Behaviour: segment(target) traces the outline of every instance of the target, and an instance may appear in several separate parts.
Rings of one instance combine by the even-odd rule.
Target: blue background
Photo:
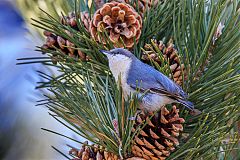
[[[65,147],[66,143],[71,143],[62,138],[42,130],[39,128],[46,128],[72,136],[72,133],[67,130],[50,117],[46,108],[42,107],[36,107],[35,105],[37,100],[41,99],[41,94],[35,89],[36,83],[39,79],[35,71],[38,70],[44,70],[42,66],[38,64],[30,65],[15,65],[19,62],[15,59],[25,57],[40,56],[40,53],[34,52],[36,42],[26,38],[27,32],[24,22],[17,10],[8,0],[0,0],[0,143],[0,159],[12,160],[15,159],[22,160],[31,159],[65,159],[61,155],[51,148],[52,145],[56,147],[65,153],[68,153],[69,148]]]

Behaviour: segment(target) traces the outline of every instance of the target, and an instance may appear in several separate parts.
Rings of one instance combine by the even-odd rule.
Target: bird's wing
[[[137,63],[133,63],[135,64],[131,66],[131,70],[129,70],[127,82],[131,87],[135,89],[139,89],[143,91],[147,91],[147,90],[153,93],[155,93],[162,94],[174,99],[185,99],[187,98],[187,94],[181,89],[181,87],[176,84],[171,80],[167,77],[152,67],[141,62]]]

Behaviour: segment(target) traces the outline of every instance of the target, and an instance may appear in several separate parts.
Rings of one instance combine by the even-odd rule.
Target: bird
[[[138,97],[141,97],[140,102],[140,109],[149,112],[153,112],[159,110],[163,106],[167,104],[178,103],[183,105],[192,111],[194,110],[194,104],[187,100],[188,96],[179,85],[178,85],[169,78],[162,73],[151,66],[142,62],[133,54],[128,50],[121,48],[117,48],[110,50],[100,50],[100,52],[107,56],[110,71],[111,71],[114,78],[117,83],[120,80],[124,98],[125,99],[134,93],[136,93],[137,88],[139,90]]]

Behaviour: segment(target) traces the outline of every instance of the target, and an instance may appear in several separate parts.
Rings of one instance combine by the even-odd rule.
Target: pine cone
[[[91,35],[95,40],[104,44],[106,44],[105,40],[104,42],[105,37],[103,34],[105,29],[111,41],[115,47],[124,47],[123,43],[122,45],[122,40],[127,48],[132,48],[134,44],[134,39],[135,37],[137,43],[139,39],[141,34],[142,23],[142,19],[140,15],[129,5],[124,3],[114,2],[115,1],[108,3],[107,3],[103,5],[103,7],[96,11],[91,22],[90,27],[90,31]],[[97,33],[99,32],[100,34]]]
[[[76,149],[77,148],[72,148],[69,152],[69,154],[74,156],[75,158],[72,160],[118,160],[118,156],[113,154],[106,151],[104,151],[104,148],[97,145],[88,146],[88,142],[85,142],[85,143],[80,150]]]
[[[88,29],[89,31],[90,18],[89,13],[85,11],[83,12],[81,12],[80,15],[76,16],[75,13],[71,12],[70,11],[69,15],[61,18],[61,23],[65,25],[69,25],[73,28],[78,31],[79,30],[77,24],[77,18],[79,19],[80,17],[80,19],[83,23],[83,24],[87,31]]]
[[[162,107],[160,111],[150,119],[151,116],[146,116],[143,112],[138,115],[136,119],[133,131],[134,131],[139,127],[140,127],[147,122],[147,125],[138,133],[140,134],[135,136],[132,148],[132,154],[135,156],[141,157],[146,159],[147,160],[163,160],[167,158],[170,154],[172,152],[175,150],[175,146],[179,145],[178,137],[180,133],[183,129],[182,123],[184,123],[184,119],[179,117],[179,111],[174,104],[170,112],[166,107]]]
[[[188,75],[187,76],[187,71],[184,65],[185,64],[180,64],[180,60],[178,56],[178,52],[174,47],[174,45],[171,40],[168,42],[167,46],[161,41],[157,42],[156,39],[154,42],[155,44],[162,53],[165,60],[169,63],[171,72],[173,77],[171,77],[178,85],[182,85],[183,83],[183,73],[184,75],[184,80],[186,80]],[[144,53],[141,58],[144,62],[149,63],[150,63],[150,60],[152,60],[156,62],[161,66],[162,66],[161,61],[157,53],[157,51],[155,51],[153,46],[150,44],[146,44],[144,47],[145,52]]]
[[[44,35],[46,36],[46,42],[42,47],[43,49],[56,50],[55,48],[57,48],[61,50],[62,52],[71,57],[79,58],[82,60],[86,60],[88,59],[86,55],[82,52],[79,50],[75,49],[76,46],[73,43],[66,39],[62,37],[48,31],[44,31]],[[80,16],[76,16],[74,13],[70,13],[68,16],[64,17],[61,18],[61,23],[64,25],[68,25],[74,29],[74,30],[79,31],[77,24],[77,22],[76,17],[80,17],[81,20],[83,24],[87,31],[89,30],[90,18],[88,13],[86,12],[82,12]],[[72,36],[72,34],[68,31],[66,30],[65,32],[70,36]],[[52,57],[54,63],[55,59],[57,62],[57,58],[56,57]]]

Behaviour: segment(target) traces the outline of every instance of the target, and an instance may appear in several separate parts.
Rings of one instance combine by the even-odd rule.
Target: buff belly
[[[167,97],[163,95],[149,93],[147,94],[142,98],[140,106],[142,110],[143,109],[150,112],[158,110],[163,106],[167,104],[170,104],[174,102],[174,100]]]

